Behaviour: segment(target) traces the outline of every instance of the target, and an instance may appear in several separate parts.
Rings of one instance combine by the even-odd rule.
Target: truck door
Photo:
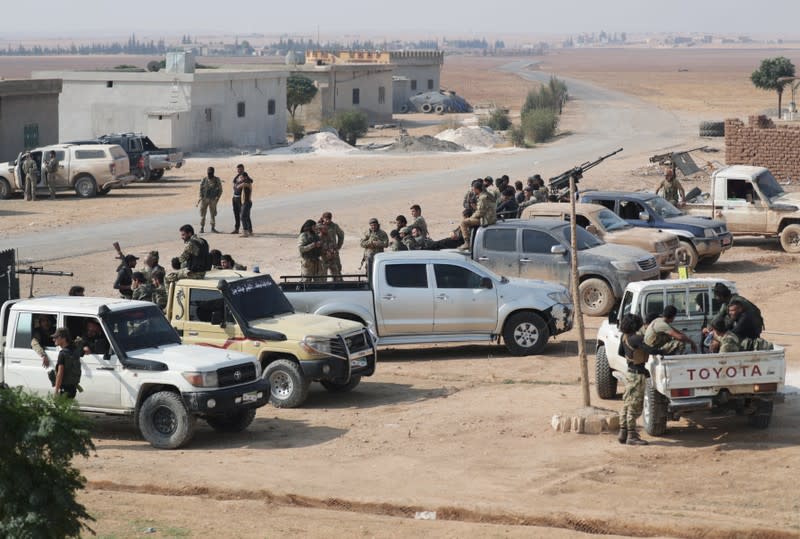
[[[726,192],[716,192],[717,200],[720,206],[719,210],[730,231],[734,233],[762,232],[766,230],[768,212],[766,204],[762,199],[759,193],[750,181],[743,179],[727,179],[725,183]]]
[[[428,264],[424,262],[416,263],[385,263],[378,273],[379,282],[375,294],[376,321],[379,336],[391,336],[415,334],[429,334],[433,331],[434,305],[432,276],[428,276]]]
[[[556,282],[568,287],[570,282],[570,262],[568,249],[560,253],[552,253],[553,247],[564,247],[560,241],[545,231],[533,229],[522,229],[522,248],[518,258],[520,277],[531,279],[539,279]]]
[[[241,351],[243,336],[230,311],[226,306],[221,291],[213,289],[183,288],[188,291],[188,299],[189,303],[188,318],[184,325],[183,342],[189,344],[199,344]]]
[[[519,256],[517,228],[506,227],[494,225],[487,228],[479,229],[480,236],[474,247],[474,260],[498,274],[513,277],[519,277]]]
[[[77,394],[76,399],[83,408],[121,409],[122,405],[122,386],[121,375],[122,367],[116,354],[109,344],[107,334],[98,318],[79,316],[65,316],[65,325],[74,337],[81,336],[86,343],[91,342],[92,346],[81,358],[82,371],[80,384],[84,391]],[[106,350],[109,354],[107,360]]]
[[[42,365],[42,359],[31,347],[31,342],[34,334],[39,332],[38,320],[40,316],[50,316],[52,321],[46,333],[51,334],[56,328],[55,315],[19,311],[11,316],[5,351],[4,367],[5,371],[5,383],[11,387],[21,386],[26,390],[40,396],[50,395],[54,392],[46,370]],[[49,341],[41,343],[50,361],[50,368],[55,368],[58,354],[57,349],[53,343]]]
[[[637,201],[627,200],[622,200],[619,202],[618,215],[623,219],[634,226],[643,227],[652,227],[656,226],[648,209],[645,205]],[[644,220],[639,218],[644,214],[648,214],[648,219]]]
[[[434,293],[434,320],[433,331],[438,334],[443,333],[493,332],[497,324],[497,293],[495,287],[487,288],[481,285],[486,282],[483,276],[468,268],[454,264],[436,263],[434,267],[435,288]]]

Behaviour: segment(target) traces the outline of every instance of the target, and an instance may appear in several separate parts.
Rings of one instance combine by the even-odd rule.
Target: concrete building
[[[286,142],[286,79],[289,73],[284,70],[234,70],[224,69],[194,70],[194,59],[187,53],[168,54],[167,69],[157,72],[82,71],[58,72],[33,72],[33,78],[59,78],[64,81],[59,103],[59,137],[61,141],[84,139],[112,132],[141,132],[147,134],[158,146],[177,147],[189,151],[223,147],[244,147],[269,148]]]
[[[59,125],[59,96],[62,86],[60,80],[0,80],[0,161],[8,161],[16,158],[23,149],[49,144],[58,143]]]

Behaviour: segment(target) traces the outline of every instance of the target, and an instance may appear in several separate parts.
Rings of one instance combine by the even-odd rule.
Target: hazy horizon
[[[133,10],[109,3],[90,0],[73,3],[51,0],[40,0],[36,5],[36,17],[27,25],[14,25],[15,31],[0,33],[0,42],[24,39],[98,39],[135,33],[144,36],[204,35],[291,34],[324,41],[342,37],[361,40],[412,36],[416,39],[434,39],[451,36],[576,34],[584,32],[671,33],[691,33],[761,35],[788,39],[800,36],[800,2],[787,0],[742,4],[719,0],[696,2],[676,0],[663,8],[651,2],[639,0],[606,0],[602,2],[579,1],[558,3],[516,0],[500,0],[483,5],[462,3],[407,0],[394,4],[341,1],[306,0],[300,4],[278,4],[244,1],[227,2],[225,8],[182,1],[162,2],[139,0]],[[6,7],[7,20],[26,21],[32,10],[26,4],[14,3]]]

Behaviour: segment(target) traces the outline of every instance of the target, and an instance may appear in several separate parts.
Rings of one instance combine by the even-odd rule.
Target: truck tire
[[[725,130],[724,132],[725,125],[724,121],[705,121],[699,123],[699,132],[700,136],[715,137],[721,137],[725,135]]]
[[[617,390],[618,380],[614,376],[607,359],[606,349],[605,345],[598,345],[596,353],[595,369],[596,381],[596,387],[598,395],[601,399],[615,399],[617,395]]]
[[[599,278],[589,278],[580,283],[579,288],[579,296],[583,313],[592,316],[605,316],[610,312],[615,303],[615,298],[611,286],[606,282]]]
[[[278,359],[269,364],[265,370],[263,376],[270,384],[270,403],[277,408],[294,408],[299,406],[306,400],[309,390],[310,382],[303,374],[298,364],[288,359]]]
[[[549,338],[549,330],[547,325],[543,319],[537,314],[530,312],[522,312],[513,315],[506,321],[503,332],[504,343],[511,354],[518,356],[535,355],[540,353],[544,348]]]
[[[12,191],[10,183],[4,178],[0,177],[0,199],[8,199],[11,197]]]
[[[253,408],[236,411],[222,416],[212,416],[206,418],[206,422],[216,431],[224,433],[235,433],[244,431],[252,422],[256,415],[256,409]]]
[[[722,253],[717,254],[712,256],[704,257],[699,259],[697,265],[700,267],[708,267],[712,265],[718,261]]]
[[[161,179],[164,175],[165,171],[165,169],[157,169],[155,170],[151,170],[149,174],[149,178],[147,178],[151,181],[157,181]]]
[[[657,391],[651,377],[647,378],[644,398],[643,415],[643,421],[645,430],[649,435],[660,436],[666,432],[667,420],[667,411],[668,403],[666,398]]]
[[[162,391],[150,395],[142,404],[137,415],[139,429],[144,438],[154,447],[161,449],[177,449],[190,441],[194,434],[196,423],[196,417],[189,413],[178,394],[170,391]]]
[[[359,385],[361,379],[361,375],[351,375],[350,380],[346,383],[343,384],[328,380],[320,380],[321,385],[328,391],[332,393],[344,393],[349,392]]]
[[[699,256],[694,246],[688,240],[681,240],[679,246],[676,250],[676,257],[679,262],[679,265],[683,265],[684,263],[692,269],[696,267],[699,260]]]
[[[800,224],[789,224],[780,232],[780,242],[783,249],[788,253],[800,253]]]
[[[79,197],[86,198],[91,198],[97,196],[97,184],[94,178],[90,175],[81,175],[76,180],[74,186],[76,193]]]
[[[748,421],[749,425],[757,429],[765,429],[769,427],[773,411],[773,401],[762,401],[757,407],[754,413],[748,416]]]

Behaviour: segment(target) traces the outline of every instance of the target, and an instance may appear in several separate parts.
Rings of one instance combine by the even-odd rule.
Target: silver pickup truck
[[[556,283],[502,277],[457,253],[426,251],[407,251],[375,255],[369,276],[354,276],[339,282],[304,282],[302,278],[283,277],[280,286],[296,311],[327,315],[362,322],[377,336],[379,346],[454,342],[497,341],[502,338],[510,353],[521,356],[541,353],[550,337],[571,330],[574,305],[567,289]]]

